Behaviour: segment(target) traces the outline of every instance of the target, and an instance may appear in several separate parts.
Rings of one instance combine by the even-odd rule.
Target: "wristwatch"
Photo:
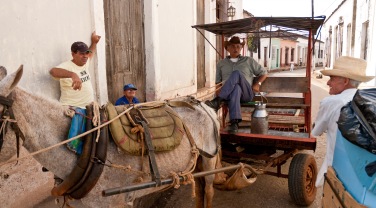
[[[261,82],[257,82],[259,83],[257,84],[261,86],[263,84]]]

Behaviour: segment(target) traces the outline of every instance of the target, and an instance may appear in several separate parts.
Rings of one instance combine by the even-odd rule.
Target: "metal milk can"
[[[252,114],[251,121],[251,133],[256,134],[267,134],[268,130],[268,114],[266,110],[266,104],[260,101],[256,101],[255,106],[255,108]]]

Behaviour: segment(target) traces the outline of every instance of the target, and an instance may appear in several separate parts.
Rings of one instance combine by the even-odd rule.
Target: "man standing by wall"
[[[72,60],[66,61],[55,67],[50,70],[51,76],[60,81],[60,90],[61,92],[60,101],[63,105],[71,107],[76,113],[72,120],[71,128],[69,132],[68,139],[85,132],[85,125],[86,121],[84,115],[86,115],[86,111],[85,107],[94,101],[94,93],[89,72],[89,64],[88,59],[92,58],[96,50],[96,46],[100,39],[100,37],[94,31],[91,36],[91,44],[89,48],[84,42],[74,42],[71,47]],[[78,154],[81,154],[82,148],[82,141],[78,139],[67,144],[69,149]]]

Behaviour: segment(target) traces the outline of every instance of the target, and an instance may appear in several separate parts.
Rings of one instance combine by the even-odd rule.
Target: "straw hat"
[[[240,42],[240,38],[236,36],[234,36],[228,41],[224,41],[224,46],[225,48],[230,45],[235,44],[239,44],[243,46],[245,45],[245,44],[244,40],[243,42]]]
[[[335,61],[333,69],[329,70],[322,70],[320,71],[323,75],[328,76],[336,76],[348,78],[354,80],[363,82],[367,82],[375,78],[375,76],[366,76],[367,61],[363,60],[364,59],[355,58],[347,56],[342,56]]]

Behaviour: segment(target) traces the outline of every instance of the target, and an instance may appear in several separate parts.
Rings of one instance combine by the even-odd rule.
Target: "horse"
[[[70,126],[70,118],[64,114],[68,107],[61,105],[58,101],[28,92],[17,85],[22,76],[23,65],[17,71],[9,75],[4,67],[0,67],[0,96],[9,98],[13,100],[12,108],[16,122],[25,139],[22,144],[30,153],[55,145],[65,140]],[[134,156],[120,152],[115,143],[111,140],[108,145],[106,162],[124,167],[128,167],[126,171],[123,169],[105,166],[103,172],[94,188],[81,200],[84,205],[90,207],[127,207],[135,199],[160,190],[166,187],[166,185],[159,186],[106,197],[102,196],[102,191],[111,188],[128,186],[140,180],[146,182],[151,180],[148,160],[138,156]],[[174,109],[181,118],[190,131],[197,147],[212,155],[217,155],[218,149],[217,139],[219,126],[216,112],[203,103],[193,106],[195,110],[185,107],[174,107]],[[172,150],[155,154],[159,171],[162,178],[168,178],[171,172],[177,172],[185,170],[192,157],[191,151],[192,147],[185,134],[179,146]],[[41,165],[60,178],[65,179],[73,169],[78,157],[61,144],[60,146],[33,156]],[[211,207],[214,194],[213,182],[215,175],[209,175],[200,180],[196,180],[195,192],[196,196],[196,207]],[[16,154],[16,141],[15,130],[7,127],[0,155],[0,164],[7,161]],[[200,156],[196,168],[201,168],[197,171],[206,171],[213,170],[218,163],[219,157],[206,157]],[[0,104],[0,113],[6,107]],[[204,180],[204,184],[199,182]]]

